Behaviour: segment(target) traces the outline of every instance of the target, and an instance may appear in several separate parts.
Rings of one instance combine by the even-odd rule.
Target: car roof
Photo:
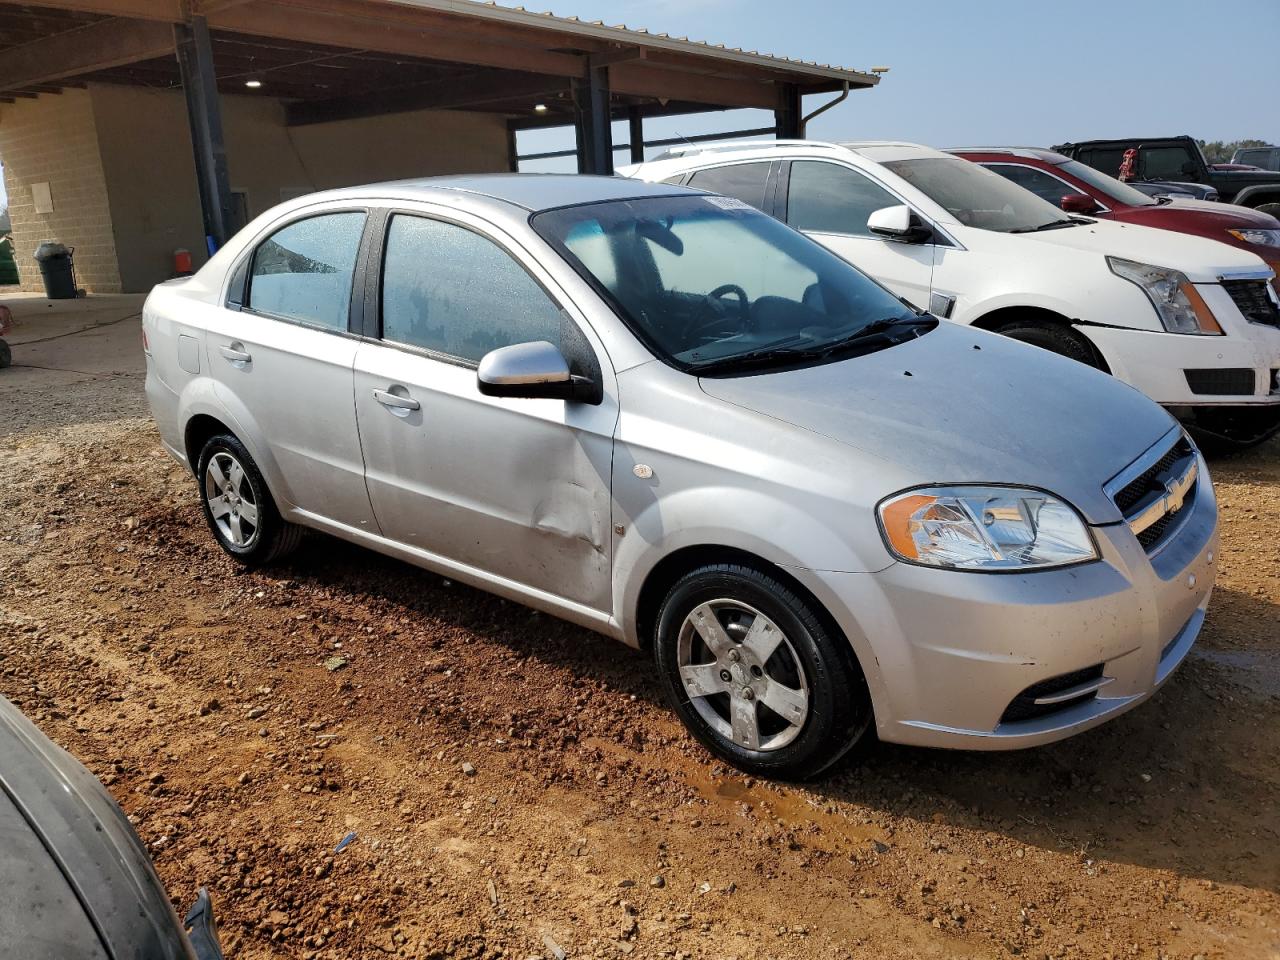
[[[979,154],[1004,155],[1030,159],[1036,159],[1053,164],[1058,165],[1070,162],[1070,158],[1053,150],[1034,147],[992,147],[973,147],[951,148],[946,151],[953,154]]]
[[[307,202],[335,200],[376,199],[440,200],[443,194],[460,193],[516,206],[532,212],[601,201],[685,194],[691,192],[686,188],[617,177],[569,174],[502,173],[446,176],[377,183],[307,195]]]

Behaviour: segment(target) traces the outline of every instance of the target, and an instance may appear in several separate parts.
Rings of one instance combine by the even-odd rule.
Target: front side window
[[[247,305],[253,310],[334,330],[347,330],[354,271],[365,219],[365,212],[342,212],[315,216],[289,224],[273,234],[254,252]]]
[[[1065,218],[1061,210],[982,166],[957,157],[926,157],[914,159],[886,162],[884,166],[946,209],[961,223],[974,228],[1010,233],[1032,232],[1040,229],[1073,226],[1077,222]]]
[[[688,183],[690,187],[737,198],[760,210],[765,210],[765,191],[770,164],[770,161],[735,164],[698,171],[692,175]]]
[[[382,338],[475,363],[493,349],[518,343],[542,340],[561,346],[561,320],[559,307],[536,281],[502,248],[482,235],[458,225],[418,216],[394,215],[387,231],[381,289]]]
[[[1034,193],[1042,199],[1055,205],[1059,205],[1063,197],[1068,195],[1083,194],[1081,190],[1037,168],[1018,164],[1001,163],[984,165],[1006,179]]]
[[[900,200],[862,174],[841,165],[817,161],[796,161],[791,164],[787,208],[787,222],[797,230],[860,236],[873,236],[867,228],[868,217],[877,210],[903,204]]]
[[[920,317],[887,290],[821,246],[739,200],[712,196],[670,196],[592,204],[544,212],[534,217],[531,224],[607,301],[656,356],[680,369],[701,374],[820,360],[846,349],[879,349],[936,323]]]

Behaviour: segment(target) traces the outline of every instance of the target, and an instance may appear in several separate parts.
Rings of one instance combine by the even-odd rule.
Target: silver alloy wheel
[[[232,454],[220,450],[210,458],[204,479],[203,490],[208,507],[221,535],[234,546],[244,548],[251,546],[257,539],[259,532],[259,508],[243,467]]]
[[[716,599],[696,606],[682,623],[677,642],[677,657],[683,689],[703,720],[724,738],[750,750],[771,751],[785,747],[799,735],[809,715],[809,692],[802,664],[784,632],[763,613],[738,600]]]

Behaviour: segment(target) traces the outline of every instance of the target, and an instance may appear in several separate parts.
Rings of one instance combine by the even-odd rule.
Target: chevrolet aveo
[[[823,247],[739,201],[680,187],[609,178],[498,175],[389,184],[310,195],[270,210],[233,239],[194,276],[157,286],[144,307],[148,395],[166,449],[194,472],[208,525],[223,550],[247,565],[280,559],[311,527],[536,607],[650,651],[677,715],[710,751],[744,770],[776,777],[817,776],[874,728],[882,739],[927,746],[996,749],[1042,744],[1092,727],[1148,698],[1186,656],[1200,629],[1216,571],[1217,511],[1204,460],[1171,416],[1129,386],[1056,355],[918,312]]]

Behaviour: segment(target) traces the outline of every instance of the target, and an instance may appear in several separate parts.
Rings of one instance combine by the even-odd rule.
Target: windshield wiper
[[[817,347],[809,348],[786,346],[796,340],[788,340],[765,348],[715,360],[695,366],[691,372],[700,375],[784,363],[794,363],[814,359],[826,359],[852,346],[864,345],[871,340],[885,337],[892,328],[903,326],[914,327],[935,324],[935,320],[930,316],[886,317],[872,322],[843,339]]]
[[[1013,234],[1020,234],[1029,233],[1075,226],[1089,221],[1070,218],[1051,221],[1034,227],[1015,228],[1007,232]]]

